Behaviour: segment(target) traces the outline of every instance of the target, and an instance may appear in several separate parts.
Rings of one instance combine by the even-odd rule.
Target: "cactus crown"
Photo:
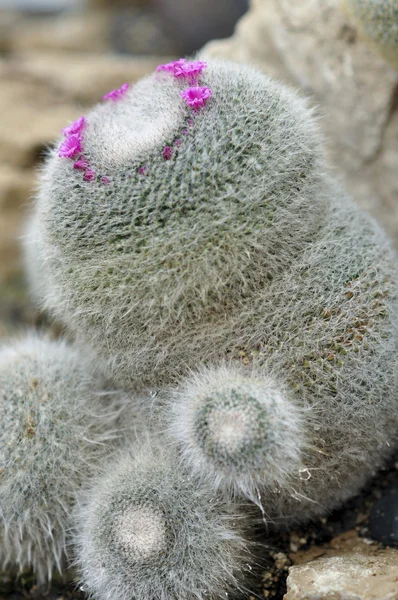
[[[70,147],[52,156],[46,168],[38,204],[52,285],[46,299],[49,309],[88,340],[106,344],[118,358],[119,377],[124,379],[123,366],[135,355],[134,373],[143,380],[147,368],[153,381],[153,368],[173,353],[175,329],[187,336],[206,323],[212,330],[231,310],[244,304],[253,290],[267,285],[298,256],[325,218],[329,189],[316,127],[303,100],[255,70],[216,61],[201,69],[194,83],[165,68],[122,93],[115,103],[111,99],[95,108],[69,137],[80,136],[75,162],[64,157]],[[89,181],[81,172],[90,168]]]

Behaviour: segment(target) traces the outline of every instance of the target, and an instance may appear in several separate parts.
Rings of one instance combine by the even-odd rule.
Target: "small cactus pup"
[[[92,346],[116,380],[126,386],[160,388],[206,359],[222,357],[224,332],[233,313],[246,309],[252,293],[267,286],[296,260],[324,220],[331,190],[327,177],[317,128],[304,101],[278,83],[250,68],[221,62],[181,61],[159,66],[157,73],[129,88],[125,85],[107,95],[103,102],[64,131],[64,138],[46,163],[36,209],[40,219],[41,243],[46,270],[45,306],[83,342]]]
[[[170,413],[170,434],[178,441],[185,459],[194,473],[208,480],[209,486],[226,488],[233,493],[243,493],[258,504],[258,490],[267,482],[269,486],[283,486],[289,475],[301,466],[301,453],[305,440],[302,424],[302,417],[299,407],[290,401],[288,389],[262,374],[255,376],[224,365],[217,369],[203,369],[173,393],[173,400]]]
[[[367,38],[379,54],[396,69],[398,69],[398,4],[397,0],[343,0],[343,5],[358,27],[363,36]]]
[[[54,570],[62,571],[65,566],[65,551],[67,532],[71,525],[70,514],[76,493],[82,484],[110,451],[116,440],[121,417],[128,403],[120,393],[105,393],[98,388],[97,381],[90,375],[84,360],[76,350],[62,341],[54,341],[32,334],[23,339],[0,349],[0,524],[0,560],[2,567],[23,570],[32,567],[40,584],[50,579]]]
[[[223,502],[209,489],[176,464],[179,460],[165,447],[161,447],[158,441],[150,440],[135,448],[127,449],[104,469],[83,492],[75,510],[75,534],[76,562],[80,570],[83,588],[98,600],[161,599],[187,600],[224,597],[244,584],[242,578],[250,569],[247,563],[250,555],[243,531],[246,518],[240,512],[237,504]]]

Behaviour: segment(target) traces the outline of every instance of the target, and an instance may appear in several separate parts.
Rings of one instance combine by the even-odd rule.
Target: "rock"
[[[296,556],[296,564],[290,568],[287,580],[287,591],[283,600],[398,600],[398,551],[390,549],[380,549],[377,545],[374,547],[359,539],[353,531],[340,536],[333,541],[329,549],[318,548],[318,553],[322,556],[313,559],[304,552],[302,554],[302,564]]]
[[[398,489],[393,489],[376,503],[373,508],[370,516],[369,525],[371,536],[385,545],[398,545]]]
[[[196,51],[205,43],[211,39],[230,36],[238,19],[248,10],[248,0],[203,0],[158,0],[153,0],[171,35],[179,41],[181,53],[190,53]]]
[[[396,205],[397,189],[396,165],[398,160],[398,105],[397,101],[398,73],[361,38],[347,13],[341,9],[340,0],[307,0],[301,3],[294,0],[252,0],[251,9],[241,20],[233,37],[228,41],[211,43],[201,51],[203,57],[217,56],[254,64],[288,84],[298,87],[307,94],[322,116],[320,122],[325,133],[331,162],[337,167],[348,190],[363,207],[370,210],[394,236],[398,245],[398,218],[391,219],[390,209],[398,217]]]
[[[56,90],[62,97],[66,97],[71,101],[89,106],[94,103],[100,101],[104,94],[126,82],[132,83],[154,71],[158,65],[166,61],[167,57],[135,57],[112,55],[68,53],[57,54],[40,52],[41,53],[19,54],[11,62],[13,68],[38,83],[44,84],[50,89]]]

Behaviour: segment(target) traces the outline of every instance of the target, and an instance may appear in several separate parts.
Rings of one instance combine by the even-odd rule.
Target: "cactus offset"
[[[247,544],[242,536],[243,522],[237,506],[225,504],[202,484],[194,479],[182,468],[176,468],[176,457],[156,442],[149,440],[136,449],[127,450],[106,468],[83,493],[76,511],[76,545],[77,563],[80,569],[83,586],[99,600],[165,598],[178,600],[218,598],[237,586],[246,572],[248,555]]]
[[[20,571],[29,567],[33,568],[40,583],[50,578],[54,569],[61,571],[65,565],[65,552],[67,532],[71,525],[70,513],[78,488],[93,472],[100,461],[109,454],[117,436],[120,414],[126,403],[122,394],[103,394],[90,374],[81,355],[63,342],[50,341],[31,334],[25,339],[0,349],[0,418],[2,425],[0,434],[0,561],[3,566],[17,567]]]

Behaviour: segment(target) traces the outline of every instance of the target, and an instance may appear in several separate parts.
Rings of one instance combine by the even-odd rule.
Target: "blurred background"
[[[248,0],[0,0],[0,337],[19,324],[36,324],[37,315],[27,299],[21,266],[20,239],[30,199],[34,193],[38,170],[47,146],[58,136],[61,128],[83,113],[105,93],[127,81],[132,82],[151,72],[158,64],[199,50],[208,40],[230,36],[237,21],[248,10]]]

